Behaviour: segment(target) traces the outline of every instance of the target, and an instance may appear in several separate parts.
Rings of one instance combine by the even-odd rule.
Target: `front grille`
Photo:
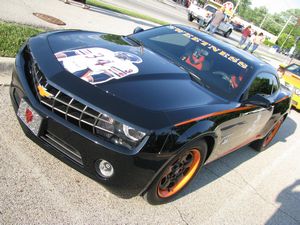
[[[81,165],[83,165],[82,157],[81,156],[80,152],[75,149],[63,141],[58,138],[54,135],[47,132],[47,133],[42,136],[41,137],[41,138],[52,146],[53,146],[58,150],[66,155],[73,160]]]
[[[25,57],[27,62],[27,68],[25,68],[27,73],[27,78],[32,90],[35,94],[38,100],[47,108],[67,121],[93,134],[108,140],[110,140],[114,135],[113,131],[108,129],[113,127],[112,122],[104,113],[98,112],[61,91],[57,89],[48,83],[46,78],[40,70],[37,64],[28,51],[25,50]],[[38,86],[42,87],[47,93],[48,97],[44,96],[44,97],[39,94]],[[101,127],[97,125],[97,124],[101,124]]]

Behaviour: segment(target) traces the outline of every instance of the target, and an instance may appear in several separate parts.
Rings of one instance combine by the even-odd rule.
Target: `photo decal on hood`
[[[96,47],[91,48],[86,48],[71,50],[62,51],[55,53],[56,58],[63,66],[66,70],[78,77],[92,84],[98,84],[106,82],[113,79],[120,79],[130,75],[138,73],[139,71],[138,67],[134,64],[142,63],[142,59],[138,56],[134,54],[128,52],[118,51],[112,51],[108,49]]]

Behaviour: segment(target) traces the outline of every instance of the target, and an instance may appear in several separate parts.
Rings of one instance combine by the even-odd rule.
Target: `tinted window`
[[[273,87],[272,94],[278,91],[278,90],[280,86],[278,79],[273,75],[271,75],[273,80]]]
[[[231,52],[223,49],[221,45],[217,45],[216,42],[211,42],[210,36],[199,37],[196,33],[189,32],[180,28],[171,25],[169,26],[161,27],[134,34],[130,37],[137,39],[147,48],[163,56],[190,73],[192,80],[202,85],[220,96],[230,99],[237,97],[241,89],[246,85],[251,73],[251,70],[249,65]]]
[[[278,80],[277,79],[274,75],[270,74],[267,74],[263,73],[265,74],[260,74],[256,76],[256,77],[252,83],[251,87],[250,85],[249,93],[248,97],[250,97],[256,94],[269,95],[276,92],[279,88]]]
[[[300,66],[295,64],[293,64],[289,66],[286,68],[286,70],[299,76],[300,76]]]
[[[205,8],[206,10],[213,13],[214,14],[217,10],[217,9],[209,5],[208,4]]]
[[[160,42],[162,43],[171,45],[184,47],[188,45],[190,41],[186,37],[177,35],[176,33],[170,33],[172,34],[167,34],[156,36],[149,39],[156,42]]]

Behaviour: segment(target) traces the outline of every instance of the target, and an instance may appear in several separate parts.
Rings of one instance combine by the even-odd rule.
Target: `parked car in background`
[[[242,32],[244,28],[244,26],[242,24],[233,22],[232,20],[230,23],[233,27],[234,30],[240,32]]]
[[[188,20],[191,21],[196,20],[199,25],[199,29],[202,28],[206,28],[211,20],[213,15],[218,9],[217,7],[210,4],[206,4],[203,8],[198,5],[191,3],[189,8],[188,9]],[[221,23],[217,29],[217,32],[221,34],[225,37],[229,37],[233,30],[233,27],[228,20],[228,16],[226,14],[226,18],[225,21],[221,22]]]
[[[276,71],[272,66],[261,61],[254,56],[225,43],[209,35],[182,25],[168,25],[145,30],[139,28],[131,35],[125,36],[78,30],[53,31],[30,38],[23,46],[17,55],[10,88],[11,101],[20,124],[27,136],[61,160],[99,182],[114,194],[126,198],[141,195],[151,204],[162,204],[175,199],[203,166],[250,143],[252,147],[259,151],[265,150],[286,118],[290,109],[291,94],[288,89],[280,85]]]
[[[292,98],[292,104],[296,109],[300,110],[300,66],[297,64],[292,64],[286,67],[282,65],[281,65],[278,70],[280,77],[281,75],[284,81],[284,85],[293,93]]]
[[[186,7],[189,7],[191,3],[191,0],[173,0],[173,1]]]

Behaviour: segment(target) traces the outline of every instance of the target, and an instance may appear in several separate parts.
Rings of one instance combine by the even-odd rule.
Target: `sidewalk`
[[[0,57],[0,86],[4,85],[8,85],[10,83],[11,79],[11,72],[13,68],[15,58]]]

